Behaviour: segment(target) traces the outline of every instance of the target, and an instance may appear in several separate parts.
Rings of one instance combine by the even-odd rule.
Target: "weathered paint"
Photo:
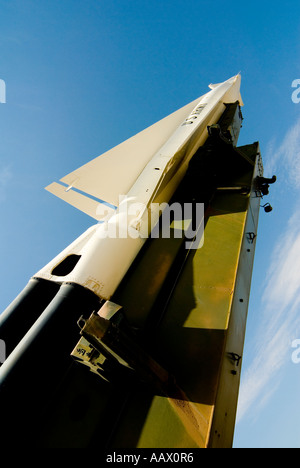
[[[260,200],[253,189],[249,195],[220,193],[215,198],[207,215],[204,245],[202,249],[191,252],[186,261],[158,328],[153,328],[150,348],[160,363],[174,375],[185,396],[177,397],[157,395],[149,398],[144,415],[143,424],[139,424],[140,429],[135,432],[136,447],[230,447],[232,443],[238,394],[241,363],[237,366],[228,353],[242,354],[255,245],[249,243],[247,232],[257,232],[257,225]],[[160,313],[158,305],[151,300],[151,292],[154,284],[150,278],[155,278],[157,257],[151,254],[151,244],[148,251],[125,280],[117,300],[123,304],[129,315],[143,302],[145,315],[150,311],[145,309],[147,302],[154,315]],[[123,446],[123,435],[130,418],[134,417],[136,401],[133,395],[112,439],[112,446]],[[255,172],[249,171],[243,178],[249,182],[257,175],[261,162],[259,157],[256,162]],[[158,272],[163,271],[164,259],[160,244],[160,268]],[[145,272],[139,284],[138,271]],[[170,257],[165,250],[166,265]],[[134,300],[132,293],[134,284],[135,289]],[[167,243],[170,250],[172,243]],[[152,248],[158,249],[158,244]]]

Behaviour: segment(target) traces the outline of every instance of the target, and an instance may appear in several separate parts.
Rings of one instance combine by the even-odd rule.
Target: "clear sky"
[[[292,101],[292,82],[300,77],[300,0],[281,2],[261,1],[243,2],[239,1],[127,0],[0,0],[0,79],[6,83],[6,103],[0,103],[0,310],[4,309],[26,285],[29,278],[93,223],[91,219],[45,191],[44,187],[206,92],[209,83],[221,82],[241,71],[244,121],[239,141],[240,146],[259,140],[267,176],[277,175],[278,181],[264,201],[272,203],[274,210],[269,214],[261,212],[244,355],[239,407],[234,447],[300,447],[300,365],[292,361],[292,342],[300,337],[300,105]]]

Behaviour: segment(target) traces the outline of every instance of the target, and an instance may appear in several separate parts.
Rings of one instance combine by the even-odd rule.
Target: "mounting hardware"
[[[256,185],[259,190],[261,191],[262,195],[268,195],[269,191],[269,185],[275,183],[277,179],[275,175],[274,174],[272,178],[257,177],[256,181]]]
[[[272,211],[273,209],[271,205],[269,204],[271,203],[266,203],[265,205],[261,205],[259,206],[263,207],[265,212],[268,213]]]
[[[123,314],[122,307],[107,300],[98,312],[93,312],[91,316],[86,320],[81,317],[78,322],[80,329],[81,338],[73,350],[71,355],[76,361],[89,367],[90,370],[98,375],[103,379],[109,382],[120,384],[124,379],[133,378],[139,378],[140,381],[152,386],[158,390],[166,393],[180,389],[176,384],[175,379],[171,374],[157,363],[151,355],[143,348],[134,331],[129,327]]]

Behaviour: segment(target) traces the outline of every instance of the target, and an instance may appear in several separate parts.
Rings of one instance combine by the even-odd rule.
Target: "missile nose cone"
[[[236,86],[240,86],[241,82],[241,76],[240,71],[238,74],[232,77],[228,80],[227,81],[235,85]]]
[[[241,75],[239,72],[238,74],[232,77],[225,82],[223,83],[227,83],[230,87],[230,88],[226,94],[226,102],[232,102],[239,101],[240,106],[244,106],[243,101],[240,92],[241,79]]]
[[[236,87],[237,85],[240,89],[241,85],[241,74],[240,72],[236,75],[235,80]]]

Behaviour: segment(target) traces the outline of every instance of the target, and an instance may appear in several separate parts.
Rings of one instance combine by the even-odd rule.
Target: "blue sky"
[[[278,181],[264,201],[273,204],[273,213],[261,212],[244,355],[242,379],[234,447],[300,447],[300,433],[299,424],[300,364],[293,364],[291,343],[300,336],[300,105],[292,102],[292,81],[300,78],[300,1],[274,2],[207,1],[84,0],[16,0],[0,1],[0,78],[6,82],[6,104],[0,103],[0,281],[1,287],[0,310],[4,309],[25,286],[29,278],[92,224],[92,220],[42,189],[46,186],[207,91],[209,83],[223,81],[241,71],[244,121],[239,141],[240,145],[259,140],[267,176],[277,175]]]

